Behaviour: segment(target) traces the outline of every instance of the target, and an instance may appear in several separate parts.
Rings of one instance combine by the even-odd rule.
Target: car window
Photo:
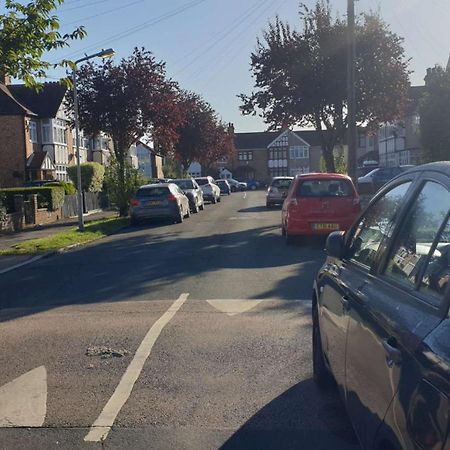
[[[352,261],[356,262],[369,268],[373,265],[377,253],[383,240],[390,237],[405,196],[412,182],[406,182],[395,187],[381,197],[367,210],[357,226],[353,235],[350,241],[347,257]]]
[[[182,189],[193,189],[193,184],[191,180],[173,180],[175,181],[171,181]]]
[[[137,191],[136,196],[137,198],[152,196],[165,196],[168,194],[168,190],[169,191],[167,187],[150,187],[146,188],[142,188]]]
[[[352,196],[354,192],[352,186],[349,181],[345,180],[329,179],[330,180],[323,179],[318,180],[304,180],[299,186],[297,190],[297,197],[343,197]]]
[[[441,293],[446,282],[442,279],[438,280],[448,269],[448,244],[444,242],[449,237],[447,232],[441,233],[439,244],[436,248],[435,242],[442,225],[448,214],[450,207],[450,194],[446,188],[436,182],[427,182],[413,204],[403,223],[396,239],[393,244],[385,271],[386,276],[411,288],[415,288],[418,284],[422,275],[422,270],[427,261],[431,261],[432,267],[428,266],[424,284],[424,290],[430,290],[435,294]]]
[[[205,178],[206,179],[196,179],[196,182],[200,185],[205,185],[209,183],[209,180]]]
[[[289,188],[292,182],[292,180],[290,179],[276,179],[272,181],[271,185],[272,187],[281,188]]]

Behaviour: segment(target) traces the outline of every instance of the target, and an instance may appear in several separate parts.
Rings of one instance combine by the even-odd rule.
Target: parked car
[[[314,283],[312,308],[313,328],[313,361],[314,377],[319,386],[326,386],[334,377],[363,450],[450,449],[450,437],[447,433],[450,423],[450,318],[449,314],[450,246],[450,162],[441,162],[416,167],[398,176],[379,191],[353,227],[346,232],[335,232],[329,235],[326,246],[327,258]]]
[[[242,189],[242,187],[238,181],[234,179],[230,178],[228,178],[227,181],[229,184],[231,188],[232,192],[241,191]]]
[[[203,177],[195,178],[195,180],[201,188],[203,192],[203,197],[205,201],[208,201],[214,204],[221,201],[220,192],[220,188],[215,184],[214,179],[210,176],[206,176],[208,177]]]
[[[246,191],[248,187],[247,183],[245,182],[243,182],[239,181],[238,184],[239,182],[240,190],[242,191]]]
[[[174,183],[160,183],[141,186],[131,201],[130,212],[131,223],[136,224],[144,220],[159,218],[164,218],[171,219],[179,223],[190,216],[189,200],[184,194],[182,190]]]
[[[365,175],[358,178],[358,186],[361,187],[361,192],[368,193],[374,193],[389,181],[401,173],[405,171],[414,166],[408,165],[403,166],[389,167],[379,167],[372,170],[365,174]]]
[[[285,237],[287,245],[291,243],[293,236],[300,235],[323,235],[335,230],[348,230],[360,212],[361,208],[358,194],[350,178],[342,174],[319,173],[309,173],[311,174],[298,175],[293,182],[284,201],[282,209],[282,233]]]
[[[247,190],[256,190],[260,188],[261,184],[259,181],[253,180],[249,180],[246,182],[247,186]]]
[[[204,209],[204,205],[203,192],[197,182],[193,179],[175,179],[171,181],[171,182],[177,185],[182,190],[189,200],[190,208],[193,213],[198,213],[199,211]]]
[[[220,189],[221,194],[231,195],[232,189],[229,183],[226,179],[218,179],[220,180],[216,180],[215,182]]]
[[[266,195],[266,207],[268,208],[272,207],[276,205],[281,205],[286,197],[289,188],[294,177],[275,177],[271,182],[268,188]]]

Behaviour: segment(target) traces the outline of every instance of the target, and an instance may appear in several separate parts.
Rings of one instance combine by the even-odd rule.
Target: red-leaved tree
[[[156,61],[152,53],[136,47],[132,55],[123,59],[117,64],[110,60],[101,64],[89,63],[82,66],[77,73],[77,82],[79,97],[79,115],[81,128],[89,134],[96,134],[101,131],[111,136],[114,147],[114,153],[118,169],[117,177],[119,190],[126,191],[126,164],[129,147],[142,137],[148,134],[158,136],[158,142],[165,142],[164,148],[169,148],[168,142],[175,143],[178,137],[177,130],[183,118],[178,101],[179,93],[177,84],[166,78],[165,63]],[[118,205],[121,216],[127,214],[128,202],[124,196]],[[73,107],[73,99],[69,98],[68,104],[69,110]]]

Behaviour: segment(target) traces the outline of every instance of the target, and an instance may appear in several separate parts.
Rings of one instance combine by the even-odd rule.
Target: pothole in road
[[[86,350],[86,356],[98,356],[102,358],[123,357],[129,354],[129,351],[125,349],[115,349],[110,347],[104,346],[89,346]]]

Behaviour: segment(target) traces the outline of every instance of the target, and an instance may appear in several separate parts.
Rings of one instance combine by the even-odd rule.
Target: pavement
[[[280,210],[265,210],[263,192],[235,193],[178,225],[156,224],[128,228],[88,246],[37,261],[0,276],[0,332],[2,339],[0,358],[0,449],[286,449],[359,449],[337,391],[319,391],[312,380],[310,298],[313,277],[324,259],[323,240],[303,242],[291,247],[285,245],[279,229]]]

